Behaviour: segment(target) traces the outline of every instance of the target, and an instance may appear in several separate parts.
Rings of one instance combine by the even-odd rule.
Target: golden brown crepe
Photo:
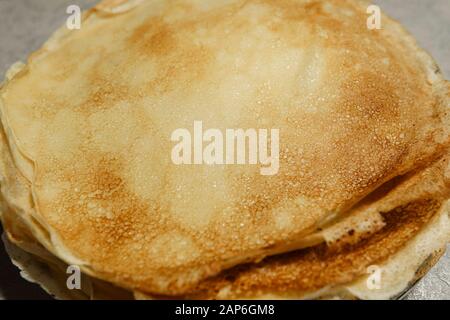
[[[398,24],[383,15],[382,30],[367,29],[367,3],[356,0],[291,0],[159,1],[106,1],[84,14],[81,30],[60,29],[26,64],[13,67],[0,93],[0,111],[4,131],[2,159],[2,194],[5,204],[2,219],[10,238],[28,236],[26,243],[38,243],[50,257],[68,264],[78,264],[87,275],[151,297],[231,298],[276,296],[299,297],[357,281],[371,264],[384,262],[405,249],[420,233],[433,234],[424,255],[441,250],[450,237],[445,219],[448,215],[449,83],[443,79],[433,61]],[[190,128],[197,119],[210,128],[276,128],[280,130],[280,172],[274,176],[262,176],[256,166],[177,166],[171,162],[171,133],[178,128]]]

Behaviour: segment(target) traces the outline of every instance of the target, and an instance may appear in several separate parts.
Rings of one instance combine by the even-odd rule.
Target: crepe
[[[203,299],[296,299],[300,298],[385,299],[398,297],[421,277],[437,260],[444,250],[450,234],[449,205],[448,201],[442,206],[438,205],[445,194],[441,194],[442,189],[441,171],[444,162],[440,161],[432,167],[395,183],[386,195],[386,190],[379,190],[377,196],[384,195],[377,207],[383,208],[386,225],[381,230],[371,237],[355,243],[351,238],[345,238],[329,247],[323,245],[312,248],[270,258],[258,264],[252,264],[236,267],[200,284],[196,290],[180,298]],[[131,298],[134,292],[119,289],[90,277],[83,276],[82,297],[79,290],[66,290],[66,265],[37,245],[30,235],[26,236],[26,228],[15,229],[8,226],[9,237],[16,245],[7,242],[7,247],[13,260],[26,274],[27,279],[37,281],[58,298],[93,299],[118,299]],[[368,272],[370,266],[375,266],[381,270],[381,288],[375,290],[367,288]],[[139,299],[166,299],[170,297],[149,295],[135,290],[134,295]],[[400,194],[408,194],[407,205],[392,202]]]
[[[310,286],[319,283],[330,276],[342,279],[351,279],[343,268],[344,273],[336,273],[336,266],[343,267],[333,262],[331,267],[323,268],[323,260],[333,261],[329,257],[319,255],[323,249],[309,252],[303,255],[299,252],[290,256],[285,256],[277,262],[273,258],[269,263],[233,270],[207,283],[214,287],[203,286],[204,289],[179,298],[262,299],[303,299],[307,298],[334,299],[389,299],[401,297],[421,277],[429,270],[442,254],[443,250],[442,244],[448,240],[449,223],[447,206],[424,228],[401,250],[382,263],[375,266],[382,270],[379,289],[368,289],[367,283],[369,279],[367,273],[360,269],[360,276],[348,283],[330,284],[313,292],[285,290],[284,286],[279,286],[280,280],[292,288],[297,284],[297,289],[303,285],[298,275],[309,277],[312,282],[305,282]],[[49,261],[43,261],[32,254],[11,243],[5,238],[5,243],[12,260],[22,271],[22,275],[28,280],[39,283],[49,293],[60,299],[132,299],[132,292],[117,288],[90,277],[83,275],[83,284],[81,290],[68,290],[65,284],[67,267],[55,257]],[[362,258],[361,252],[368,247],[373,249],[374,245],[384,245],[390,241],[379,242],[382,237],[378,237],[377,241],[358,247],[351,248],[345,252],[344,266],[358,266],[351,258]],[[153,296],[140,292],[134,292],[135,299],[166,299],[170,297]],[[394,230],[394,238],[398,235],[399,224],[389,231]],[[272,270],[270,278],[263,273]],[[373,260],[365,260],[364,265],[369,265]],[[308,261],[312,254],[316,256],[314,260]],[[343,254],[334,256],[343,258]],[[312,267],[313,271],[305,270]],[[412,226],[410,220],[408,228]],[[56,269],[55,264],[61,266]],[[316,279],[310,277],[315,274]]]
[[[430,57],[420,49],[400,26],[383,15],[383,29],[368,30],[365,1],[254,0],[250,1],[107,1],[84,14],[81,30],[72,31],[62,28],[24,65],[15,65],[1,91],[0,113],[5,133],[2,156],[2,194],[7,208],[1,216],[7,232],[22,225],[18,234],[26,234],[45,248],[45,252],[67,264],[78,264],[87,275],[151,297],[217,297],[234,298],[283,293],[297,297],[325,288],[355,281],[367,268],[365,254],[382,234],[392,242],[381,246],[372,262],[382,262],[403,249],[426,226],[447,213],[444,208],[448,198],[447,163],[449,140],[449,86]],[[256,166],[218,165],[176,166],[171,160],[171,133],[180,128],[189,128],[200,119],[208,128],[275,128],[280,130],[280,165],[278,175],[262,176]],[[311,278],[312,286],[296,287],[305,267],[324,265],[314,255],[338,247],[348,230],[354,235],[344,242],[362,249],[353,254],[363,259],[340,265],[339,277]],[[397,183],[394,178],[405,181],[407,192],[379,193],[380,187]],[[260,261],[267,256],[274,256],[263,261],[263,267],[251,263],[243,276],[233,268],[231,285],[226,270],[242,264]],[[449,235],[432,240],[428,251],[444,247]],[[390,220],[384,215],[395,209],[408,212],[406,222],[401,215]],[[407,182],[428,175],[434,176],[431,183]],[[345,252],[332,260],[347,261],[352,254]],[[283,272],[272,271],[272,265],[282,265]],[[294,287],[286,287],[289,279]]]

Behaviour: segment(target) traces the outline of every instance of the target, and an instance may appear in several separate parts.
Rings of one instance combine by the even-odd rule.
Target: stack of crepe
[[[24,64],[18,62],[9,71],[1,89],[1,175],[2,219],[8,251],[25,276],[59,298],[216,299],[304,298],[381,299],[398,297],[438,260],[450,239],[449,216],[450,167],[449,162],[450,87],[431,58],[398,23],[383,15],[380,29],[368,28],[367,2],[356,0],[153,0],[127,1],[107,0],[83,14],[81,30],[62,28]],[[175,165],[171,160],[171,133],[178,128],[189,128],[199,119],[208,128],[276,128],[280,130],[280,168],[277,175],[263,176],[255,165]],[[78,265],[82,272],[81,290],[70,290],[66,285],[68,265]],[[379,272],[374,285],[371,272]]]

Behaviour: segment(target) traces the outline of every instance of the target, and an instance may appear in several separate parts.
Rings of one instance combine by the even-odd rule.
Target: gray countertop
[[[75,4],[85,9],[95,4],[98,0],[0,0],[0,75],[4,73],[11,64],[19,60],[24,60],[29,53],[39,48],[52,32],[64,23],[67,17],[66,10],[67,6]],[[428,50],[434,57],[443,71],[447,79],[450,79],[450,0],[375,0],[388,14],[402,22],[407,29],[417,38],[421,46]],[[50,299],[37,285],[28,283],[20,277],[19,272],[10,262],[2,246],[0,244],[0,299]],[[450,246],[448,252],[424,279],[407,295],[406,299],[441,299],[450,300]]]

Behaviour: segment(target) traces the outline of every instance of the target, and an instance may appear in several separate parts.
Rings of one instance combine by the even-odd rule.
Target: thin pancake
[[[369,238],[358,238],[356,233],[350,232],[347,237],[340,238],[329,247],[324,244],[311,249],[274,257],[260,263],[235,268],[203,283],[196,290],[181,298],[220,298],[224,299],[239,298],[334,298],[388,298],[395,297],[420,275],[415,272],[424,272],[418,269],[424,260],[429,260],[430,256],[437,257],[450,236],[448,205],[440,205],[444,199],[448,199],[448,177],[445,173],[448,169],[448,160],[444,158],[428,168],[391,181],[366,198],[354,211],[351,216],[358,216],[358,213],[384,211],[384,227]],[[90,277],[83,276],[83,296],[78,292],[67,291],[65,284],[65,264],[40,246],[23,220],[24,215],[5,206],[2,211],[2,218],[5,229],[10,239],[25,252],[10,244],[7,245],[13,261],[25,271],[28,279],[38,282],[51,293],[60,298],[91,298],[95,299],[130,298],[130,293]],[[365,277],[361,280],[354,282],[366,273],[367,267],[375,263],[383,269],[382,290],[368,291]],[[24,196],[30,192],[29,187],[19,180],[10,179],[2,182],[2,186],[8,191],[23,190],[15,194]],[[10,156],[2,159],[0,168],[9,167],[8,173],[15,170],[11,167]],[[155,296],[150,296],[141,292],[135,292],[137,299],[162,298]],[[2,154],[9,155],[8,150],[2,149]],[[354,227],[354,223],[349,223],[345,228]],[[433,264],[427,263],[426,270]],[[33,210],[31,205],[27,210]],[[5,140],[1,146],[6,145]]]
[[[163,294],[181,294],[190,291],[202,280],[236,264],[260,259],[265,256],[301,247],[303,238],[346,212],[361,199],[386,181],[424,165],[444,154],[448,144],[448,105],[442,105],[438,91],[443,82],[430,59],[423,56],[402,29],[385,17],[382,31],[371,31],[366,28],[366,6],[355,0],[308,1],[304,0],[186,1],[144,1],[116,14],[95,9],[86,13],[81,30],[71,32],[61,29],[1,91],[1,114],[16,166],[30,184],[38,221],[49,234],[49,249],[68,263],[80,263],[85,272],[129,288]],[[254,166],[175,166],[170,160],[170,133],[179,128],[190,128],[195,120],[204,120],[206,126],[217,128],[279,128],[281,133],[280,173],[272,177],[262,177]]]
[[[439,213],[425,226],[420,226],[426,218],[424,214],[415,215],[414,210],[422,208],[419,203],[412,211],[413,206],[409,206],[409,210],[397,210],[393,216],[400,217],[402,221],[409,220],[406,225],[390,224],[388,233],[394,234],[395,241],[382,241],[382,233],[377,235],[377,241],[372,240],[358,246],[347,247],[345,255],[337,254],[332,258],[324,252],[324,247],[313,249],[303,255],[305,260],[300,259],[300,251],[297,257],[287,263],[286,256],[281,258],[276,269],[273,261],[265,265],[249,266],[252,276],[243,268],[225,272],[221,282],[210,282],[211,287],[204,286],[203,289],[184,297],[194,298],[225,299],[235,298],[270,299],[330,298],[351,299],[384,299],[397,297],[426,272],[435,263],[442,253],[449,236],[449,221],[448,208],[443,207]],[[58,298],[85,299],[119,299],[131,298],[130,293],[89,277],[84,277],[82,290],[87,296],[82,296],[79,291],[66,290],[64,264],[58,268],[51,267],[62,263],[56,258],[43,261],[35,256],[36,252],[31,255],[6,241],[7,247],[12,259],[26,274],[28,280],[39,283]],[[376,262],[382,273],[381,289],[376,290],[368,290],[364,267]],[[403,248],[399,252],[395,252],[387,261],[379,261],[380,255],[372,249],[377,245],[384,246],[391,250],[420,228],[420,232]],[[272,277],[267,278],[261,273],[262,269],[274,272],[277,279],[289,279],[291,291],[279,290]],[[304,292],[307,286],[309,291],[315,286],[308,282],[299,285],[298,271],[303,271],[307,279],[323,283],[323,279],[327,279],[326,285],[315,291]],[[135,292],[136,299],[157,299],[166,297],[150,296],[141,292]],[[365,259],[361,261],[361,251],[368,250],[371,254]],[[353,267],[342,272],[342,263],[349,264],[350,260]],[[310,260],[312,251],[315,251],[315,260]],[[333,262],[336,257],[341,263]],[[327,264],[327,268],[323,268],[323,263]],[[314,271],[305,270],[305,266]],[[24,249],[23,242],[19,246]],[[336,283],[329,281],[338,279]],[[345,283],[349,279],[353,280],[349,283]],[[420,221],[415,220],[420,215]],[[357,281],[352,277],[357,275]],[[247,286],[242,284],[247,280]],[[352,260],[356,255],[357,261]],[[394,239],[390,235],[388,240]]]
[[[371,205],[361,204],[367,210],[379,210],[384,219],[385,226],[368,238],[355,240],[351,229],[347,238],[343,237],[331,245],[322,244],[314,247],[268,258],[260,263],[237,266],[201,283],[196,289],[181,298],[206,299],[286,298],[318,297],[339,292],[342,287],[367,274],[368,266],[379,265],[395,275],[384,279],[383,290],[368,292],[364,281],[353,288],[349,286],[354,295],[365,299],[384,294],[383,298],[391,298],[405,290],[408,284],[415,279],[415,274],[422,262],[431,256],[444,250],[450,238],[450,204],[448,200],[450,189],[450,174],[446,178],[444,173],[450,169],[447,156],[429,168],[386,185],[379,189],[366,199]],[[390,258],[396,266],[384,266]],[[145,293],[139,293],[138,298],[146,297]],[[403,270],[400,274],[394,268]]]
[[[444,247],[449,237],[448,205],[440,205],[444,199],[448,198],[448,177],[444,179],[448,164],[448,160],[444,158],[429,168],[392,181],[380,188],[361,203],[356,212],[386,211],[383,215],[385,222],[383,229],[366,239],[356,239],[352,231],[346,238],[341,238],[329,248],[323,245],[311,249],[274,257],[260,263],[235,268],[203,283],[193,292],[180,298],[220,298],[224,299],[237,298],[328,298],[332,297],[347,298],[390,298],[396,296],[418,277],[419,268],[424,260],[428,260],[429,256],[439,256],[440,249]],[[26,225],[14,211],[4,207],[3,212],[3,224],[10,239],[26,253],[9,243],[8,247],[14,261],[29,277],[60,298],[91,298],[95,299],[110,298],[131,298],[125,290],[121,290],[90,277],[85,277],[82,288],[84,296],[65,290],[65,264],[46,251],[36,241]],[[354,282],[366,273],[367,267],[375,263],[383,269],[382,290],[367,291],[365,276],[361,281]],[[138,299],[153,299],[162,297],[150,296],[141,292],[134,292]],[[9,157],[5,157],[2,167],[7,166]],[[14,190],[13,185],[6,183],[7,189]],[[431,266],[429,262],[426,271]],[[34,258],[25,252],[31,253]],[[7,155],[7,150],[2,150]]]

